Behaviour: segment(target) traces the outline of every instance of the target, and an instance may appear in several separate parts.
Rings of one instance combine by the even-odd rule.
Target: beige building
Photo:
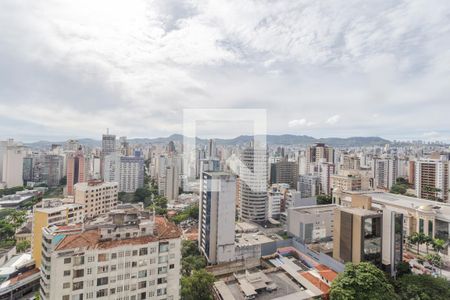
[[[41,298],[46,300],[117,299],[141,300],[146,299],[179,299],[180,290],[181,248],[181,232],[175,224],[169,222],[162,217],[155,217],[149,212],[131,205],[124,205],[122,208],[112,211],[107,218],[90,225],[86,224],[85,228],[77,227],[51,227],[44,229],[43,250],[44,261],[41,270]]]
[[[415,181],[416,197],[443,202],[448,202],[449,198],[449,161],[446,159],[434,159],[420,160],[415,163]]]
[[[334,219],[333,258],[344,263],[350,262],[357,263],[364,261],[369,261],[381,267],[382,251],[382,213],[376,210],[372,210],[370,197],[364,196],[356,195],[352,198],[351,207],[338,206],[335,210]]]
[[[333,191],[357,191],[361,190],[361,178],[360,176],[344,175],[332,175],[331,178],[332,185]]]
[[[83,204],[85,209],[84,213],[86,218],[93,218],[100,215],[105,214],[112,210],[117,206],[118,198],[118,183],[114,182],[105,182],[98,180],[92,180],[90,181],[76,184],[74,190],[75,188],[75,203]]]
[[[75,223],[83,223],[84,215],[83,205],[79,204],[73,203],[73,199],[45,199],[33,207],[33,217],[31,239],[32,255],[36,262],[36,267],[40,267],[41,263],[42,247],[42,229],[48,226],[57,225],[63,225]]]

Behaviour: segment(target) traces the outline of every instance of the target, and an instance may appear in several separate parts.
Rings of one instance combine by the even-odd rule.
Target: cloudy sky
[[[200,0],[126,0],[45,0],[40,1],[2,0],[0,4],[0,139],[11,137],[26,141],[88,137],[97,138],[108,128],[114,133],[131,137],[156,137],[182,132],[183,109],[230,108],[267,110],[267,127],[270,134],[306,134],[318,137],[341,136],[380,136],[391,139],[450,140],[450,2],[446,0],[360,0],[321,1],[229,0],[206,1]],[[230,126],[218,121],[217,135],[233,135],[232,130],[242,129],[243,133],[251,126],[244,121],[241,126]]]

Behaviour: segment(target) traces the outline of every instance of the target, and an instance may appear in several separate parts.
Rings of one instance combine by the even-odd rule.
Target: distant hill
[[[266,139],[268,144],[277,145],[308,145],[316,143],[324,143],[334,147],[365,146],[369,146],[391,144],[391,141],[378,137],[361,137],[339,138],[332,137],[328,138],[321,138],[317,139],[313,137],[304,135],[296,135],[286,134],[284,135],[267,135]],[[165,144],[171,141],[178,142],[183,142],[183,135],[179,134],[174,134],[168,137],[150,138],[134,138],[127,140],[132,144]],[[219,145],[240,145],[249,143],[253,138],[253,136],[246,135],[242,135],[232,139],[216,139],[216,143]],[[65,141],[60,142],[38,141],[39,142],[28,143],[24,145],[34,149],[48,149],[53,144],[64,144]],[[79,139],[80,144],[90,147],[101,147],[101,141],[92,139]],[[206,145],[207,139],[203,139],[197,138],[197,143]]]

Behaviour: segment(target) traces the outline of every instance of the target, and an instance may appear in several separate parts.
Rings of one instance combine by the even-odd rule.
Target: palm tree
[[[417,254],[419,254],[419,239],[418,234],[419,233],[416,232],[412,233],[409,237],[408,235],[408,240],[410,244],[417,245]]]
[[[445,242],[446,241],[438,238],[437,239],[433,239],[432,246],[435,252],[436,251],[437,253],[441,253],[439,252],[444,249]]]
[[[425,243],[428,236],[421,232],[422,233],[418,233],[418,244],[421,245]]]
[[[424,238],[424,242],[426,245],[426,251],[428,255],[429,247],[429,246],[433,244],[433,238],[427,235],[426,234]]]

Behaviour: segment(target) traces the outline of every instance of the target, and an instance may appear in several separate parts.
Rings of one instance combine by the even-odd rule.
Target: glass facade
[[[381,265],[382,240],[382,220],[381,216],[370,216],[364,218],[363,222],[364,226],[362,240],[362,260],[371,262],[376,265]]]

